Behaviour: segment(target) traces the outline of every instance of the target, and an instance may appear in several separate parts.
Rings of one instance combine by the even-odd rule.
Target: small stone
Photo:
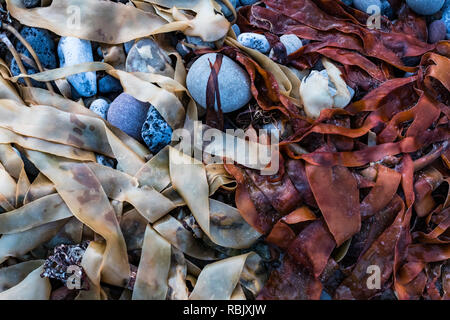
[[[442,40],[445,40],[446,36],[446,26],[444,22],[440,20],[436,20],[429,25],[429,39],[428,39],[430,43],[436,43]]]
[[[232,28],[236,35],[237,36],[239,36],[241,33],[239,26],[237,24],[233,24],[231,28]]]
[[[232,112],[239,109],[248,103],[252,97],[250,87],[250,80],[246,71],[235,62],[226,56],[223,56],[222,64],[218,74],[218,78],[221,106],[223,113]],[[217,53],[209,53],[201,56],[193,63],[188,73],[186,82],[188,90],[199,105],[206,108],[206,93],[207,83],[211,73],[210,63],[214,64],[216,59]]]
[[[190,49],[186,46],[181,42],[181,41],[177,43],[176,48],[177,52],[183,57],[190,53]]]
[[[436,13],[443,7],[444,1],[445,0],[406,0],[407,5],[415,12],[418,14],[423,15],[432,15]]]
[[[215,48],[215,46],[214,42],[207,42],[203,41],[200,37],[192,36],[187,36],[186,39],[187,43],[192,44],[196,46],[203,47],[209,47],[213,49]]]
[[[173,130],[159,113],[155,107],[151,106],[148,111],[146,120],[142,127],[142,138],[152,153],[156,154],[167,145],[171,142],[171,139]]]
[[[331,296],[324,290],[323,289],[320,297],[320,300],[333,300]]]
[[[107,121],[135,139],[141,141],[141,129],[145,121],[149,107],[149,103],[144,103],[125,93],[122,93],[111,103],[107,113]]]
[[[240,4],[243,6],[251,5],[257,2],[258,1],[260,0],[239,0]]]
[[[108,93],[119,92],[123,90],[123,89],[119,80],[115,78],[110,75],[106,75],[106,76],[100,79],[98,84],[99,90],[99,92],[104,94]]]
[[[228,18],[233,16],[232,12],[223,2],[219,0],[218,2],[221,8],[221,10],[224,16]],[[237,5],[237,0],[229,0],[229,1],[235,9]]]
[[[130,50],[126,60],[126,72],[132,72],[155,73],[170,77],[174,76],[174,70],[170,64],[170,59],[166,53],[162,50],[156,42],[149,38],[145,38],[136,42]]]
[[[445,11],[443,13],[441,21],[445,24],[446,28],[446,32],[449,33],[450,33],[450,7],[447,7]]]
[[[124,49],[126,54],[128,55],[128,54],[135,42],[136,41],[133,40],[129,41],[125,43],[124,44]]]
[[[29,43],[36,53],[44,69],[53,69],[57,67],[55,51],[55,46],[50,34],[47,30],[43,29],[28,27],[23,27],[20,33],[28,43]],[[20,41],[18,41],[16,48],[19,53],[24,55],[33,60],[30,53]],[[11,71],[14,76],[21,74],[20,70],[14,57],[11,61]],[[27,64],[26,62],[22,61],[28,74],[33,74],[38,73],[38,70]],[[45,88],[45,83],[32,80],[33,85],[41,88]],[[23,79],[20,79],[20,83],[24,83]]]
[[[394,11],[390,4],[391,3],[387,0],[382,0],[381,13],[383,15],[387,17],[391,20],[392,20],[396,17],[394,15]]]
[[[88,62],[94,62],[91,42],[87,40],[84,40],[72,37],[61,37],[58,46],[58,54],[61,67],[76,65]],[[85,97],[89,97],[95,95],[97,91],[96,72],[86,72],[72,75],[67,78],[68,82],[73,86],[80,96]]]
[[[107,157],[103,155],[96,154],[96,159],[97,163],[101,164],[102,165],[108,167],[113,168],[115,167],[115,163],[114,159]]]
[[[380,0],[354,0],[353,3],[354,7],[361,11],[368,13],[367,12],[368,8],[373,5],[375,5],[379,7],[381,11],[381,7],[382,7]]]
[[[23,0],[23,3],[26,8],[34,8],[39,6],[41,2],[41,0]]]
[[[353,4],[353,0],[342,0],[343,3],[348,6],[352,6]]]
[[[270,49],[270,45],[266,37],[263,35],[255,33],[241,33],[238,37],[238,41],[244,46],[249,48],[254,49],[262,53],[267,53]]]
[[[289,55],[300,49],[303,45],[302,40],[295,35],[293,34],[288,34],[280,37],[280,42],[285,46],[286,50],[286,54]]]
[[[93,101],[90,106],[89,109],[94,112],[98,115],[104,119],[106,119],[107,114],[110,104],[105,100],[100,98]]]

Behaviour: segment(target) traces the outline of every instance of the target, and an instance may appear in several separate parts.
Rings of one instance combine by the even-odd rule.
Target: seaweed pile
[[[425,19],[411,11],[402,0],[389,1],[397,18],[394,22],[381,15],[379,28],[368,28],[369,15],[335,0],[265,0],[235,10],[229,0],[222,1],[232,14],[227,21],[221,6],[213,0],[155,0],[131,1],[126,5],[112,1],[80,0],[41,1],[41,6],[27,9],[21,0],[7,0],[2,15],[2,41],[18,63],[21,74],[14,77],[6,61],[0,63],[0,299],[417,299],[450,300],[450,202],[449,191],[450,41],[427,43],[427,25]],[[220,138],[204,146],[204,159],[177,147],[180,139],[152,154],[142,142],[134,139],[85,106],[83,99],[75,99],[67,89],[69,76],[86,72],[101,72],[119,80],[124,92],[140,101],[150,103],[171,127],[196,135],[200,121]],[[28,74],[20,59],[31,65],[31,58],[18,54],[9,38],[21,36],[16,29],[21,25],[45,29],[58,37],[74,37],[102,44],[111,52],[129,41],[150,37],[168,54],[173,71],[170,75],[125,71],[113,58],[45,70],[28,46],[38,72]],[[218,80],[223,56],[233,60],[246,71],[250,80],[251,100],[244,108],[230,113],[222,113]],[[276,152],[278,172],[267,174],[263,165],[248,165],[240,139],[229,139],[228,128],[239,128],[257,139],[244,145],[271,149],[270,140],[257,131],[270,125],[280,129]],[[199,107],[186,86],[186,73],[199,56],[212,52],[221,58],[212,64],[206,92],[206,109]],[[269,56],[241,44],[231,26],[235,21],[241,31],[264,35],[273,49]],[[188,54],[181,56],[171,38],[198,37],[215,47],[190,45]],[[289,54],[279,37],[291,33],[306,41],[302,47]],[[81,28],[66,28],[73,8],[80,8]],[[332,97],[320,85],[324,69],[335,89]],[[223,137],[238,154],[225,153],[218,146]],[[98,160],[99,155],[113,159],[114,166],[102,165]],[[210,163],[208,157],[225,159],[224,163]],[[66,286],[76,276],[79,287]],[[37,82],[46,83],[44,88],[33,85]]]

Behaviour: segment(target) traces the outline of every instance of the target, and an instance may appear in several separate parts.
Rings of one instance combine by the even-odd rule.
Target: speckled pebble
[[[354,7],[361,11],[366,12],[370,6],[375,5],[379,7],[381,11],[382,4],[381,6],[381,0],[354,0],[353,3]]]
[[[236,36],[239,36],[241,33],[239,26],[237,24],[233,24],[232,27],[233,31],[235,32]]]
[[[132,137],[138,140],[142,141],[141,133],[141,129],[146,119],[149,106],[150,104],[139,101],[132,96],[125,93],[122,93],[111,103],[107,113],[107,121]]]
[[[106,119],[107,114],[110,104],[105,100],[100,98],[93,101],[90,106],[89,109],[97,114],[104,119]]]
[[[55,51],[55,46],[50,34],[47,30],[43,29],[28,27],[23,27],[20,33],[35,51],[42,65],[46,69],[53,69],[57,67]],[[29,58],[31,58],[31,54],[19,40],[16,45],[16,49],[19,53],[23,54]],[[10,66],[12,74],[16,76],[21,73],[19,68],[15,59],[13,58]],[[38,72],[37,70],[23,61],[25,67],[28,74],[34,74]],[[33,85],[41,88],[45,88],[45,83],[32,80]],[[24,83],[23,79],[20,79],[20,83]]]
[[[159,151],[171,142],[172,133],[173,131],[172,129],[158,112],[155,107],[151,106],[148,111],[146,120],[142,127],[142,138],[148,147],[150,151],[154,154],[158,153]]]
[[[99,92],[104,94],[108,93],[119,92],[123,90],[123,89],[119,80],[115,78],[110,75],[106,75],[106,76],[100,79],[98,83],[98,86]]]
[[[300,38],[293,34],[285,34],[287,35],[282,35],[280,38],[280,42],[285,46],[287,55],[289,55],[300,49],[303,46],[302,41]]]
[[[107,157],[106,156],[97,154],[96,157],[97,164],[98,163],[102,165],[105,166],[112,168],[115,168],[115,163],[114,159]]]
[[[242,33],[238,36],[238,40],[243,46],[254,49],[262,53],[267,53],[270,49],[270,45],[266,37],[263,35],[255,33]]]
[[[93,62],[93,55],[91,43],[90,41],[80,39],[72,37],[61,37],[58,46],[58,54],[61,67],[70,66],[80,64],[87,62]],[[80,96],[87,97],[94,96],[97,92],[96,72],[86,72],[84,73],[75,74],[67,77],[68,82],[73,86]]]
[[[446,26],[444,22],[440,20],[436,20],[429,25],[429,39],[428,39],[430,43],[435,43],[445,39],[446,37]]]
[[[422,15],[432,15],[436,13],[443,7],[444,1],[445,0],[406,0],[407,5],[415,12]]]
[[[249,102],[252,96],[250,89],[250,80],[246,71],[235,62],[226,56],[223,56],[222,66],[218,74],[218,79],[221,105],[223,113],[232,112],[239,109]],[[209,53],[201,56],[193,63],[188,73],[186,83],[189,91],[198,104],[205,108],[206,106],[206,94],[207,82],[211,73],[210,63],[215,64],[217,54],[213,53]]]

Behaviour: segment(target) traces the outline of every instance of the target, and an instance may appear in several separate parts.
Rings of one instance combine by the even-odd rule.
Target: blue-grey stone
[[[146,118],[149,107],[149,103],[144,103],[125,93],[122,93],[111,103],[107,113],[107,121],[113,125],[137,140],[142,141],[141,130]]]
[[[447,6],[442,15],[442,19],[441,19],[444,23],[446,27],[447,33],[450,33],[450,5],[448,8]]]
[[[84,40],[73,37],[61,37],[58,46],[58,54],[61,67],[76,65],[88,62],[94,62],[91,42],[87,40]],[[72,75],[67,78],[68,82],[73,86],[80,96],[85,97],[91,97],[97,93],[97,89],[96,72],[86,72]]]
[[[190,53],[190,49],[186,46],[180,41],[179,41],[176,46],[176,49],[179,54],[183,57]]]
[[[223,2],[219,0],[218,2],[221,8],[221,10],[224,16],[228,18],[228,17],[232,17],[232,12]],[[230,0],[230,2],[235,9],[236,9],[237,4],[237,0]]]
[[[28,27],[23,27],[20,33],[28,43],[29,43],[36,53],[44,69],[53,69],[57,67],[55,51],[55,46],[50,34],[47,30],[43,29]],[[18,41],[16,47],[18,53],[22,54],[33,60],[30,53],[20,41]],[[21,72],[14,57],[11,61],[11,71],[14,76],[18,76]],[[39,72],[37,70],[23,61],[24,66],[28,74],[34,74]],[[45,83],[32,80],[33,85],[41,88],[45,88]],[[23,79],[20,79],[20,83],[24,83]]]
[[[136,41],[132,40],[130,41],[129,41],[125,43],[124,44],[124,49],[126,54],[128,54],[135,42]]]
[[[368,8],[373,5],[375,5],[379,7],[381,11],[381,1],[379,0],[354,0],[353,3],[354,7],[361,11],[368,13],[367,12]]]
[[[232,27],[233,31],[235,32],[236,36],[239,36],[241,33],[239,26],[237,24],[233,24]]]
[[[33,8],[37,7],[41,4],[41,0],[23,0],[23,3],[26,8]]]
[[[293,34],[285,34],[287,35],[282,35],[280,38],[280,42],[285,46],[287,55],[289,55],[300,49],[303,45],[302,40],[295,35]]]
[[[196,46],[203,47],[209,47],[213,49],[215,48],[215,46],[214,42],[207,42],[203,41],[200,37],[192,36],[187,36],[186,39],[187,43],[192,44]]]
[[[415,12],[422,15],[432,15],[436,13],[443,7],[444,1],[445,0],[406,0],[407,5]]]
[[[353,0],[342,0],[343,3],[348,6],[352,6],[353,4]]]
[[[333,300],[331,296],[324,290],[323,290],[320,297],[320,300]]]
[[[395,18],[394,11],[390,4],[391,3],[387,0],[382,0],[381,13],[383,15],[387,17],[392,20],[393,19]]]
[[[172,77],[174,73],[174,70],[170,64],[170,59],[166,53],[162,50],[156,42],[149,38],[145,38],[136,42],[130,50],[126,60],[126,72],[133,72],[154,73]]]
[[[235,62],[226,56],[223,56],[222,64],[218,75],[218,79],[221,107],[224,113],[232,112],[239,109],[248,103],[252,97],[250,87],[250,80],[246,71]],[[186,81],[189,92],[199,105],[206,108],[206,93],[207,83],[211,73],[210,63],[214,65],[217,53],[209,53],[201,56],[193,63],[187,75]]]
[[[106,119],[108,110],[110,105],[107,101],[101,98],[93,101],[90,106],[89,109],[97,114],[104,119]]]
[[[251,5],[257,2],[258,1],[260,0],[239,0],[239,1],[242,6]]]
[[[98,84],[98,88],[100,93],[108,93],[119,92],[123,90],[123,89],[119,80],[115,78],[110,75],[106,75],[106,76],[100,79]]]
[[[255,33],[242,33],[238,36],[238,40],[243,46],[254,49],[262,53],[267,53],[270,49],[270,45],[266,37],[263,35]]]
[[[103,155],[97,154],[96,155],[96,159],[97,163],[102,164],[100,165],[106,166],[111,168],[115,168],[115,163],[114,159],[108,157]]]
[[[428,28],[429,32],[429,39],[428,39],[430,43],[436,43],[442,40],[445,40],[447,31],[445,23],[441,20],[436,20],[430,24]]]
[[[150,151],[154,154],[158,153],[159,151],[171,142],[171,139],[173,130],[167,123],[154,106],[151,106],[148,111],[146,120],[142,127],[142,138],[148,147]]]

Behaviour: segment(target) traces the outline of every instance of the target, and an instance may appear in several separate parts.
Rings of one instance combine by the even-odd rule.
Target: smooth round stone
[[[406,0],[407,5],[415,12],[418,14],[425,15],[432,15],[436,13],[443,7],[444,1],[445,0]]]
[[[300,49],[303,45],[302,40],[295,35],[293,34],[288,34],[280,37],[280,42],[285,46],[287,55],[289,55]]]
[[[218,78],[221,106],[223,113],[232,112],[239,109],[248,103],[252,97],[250,89],[250,80],[246,71],[235,62],[226,56],[223,56],[221,68],[218,74]],[[209,61],[213,65],[216,59],[216,53],[209,53],[201,56],[193,63],[188,73],[186,82],[188,90],[199,105],[206,108],[206,94],[207,82],[211,73]],[[217,110],[217,101],[215,106]]]
[[[98,88],[100,93],[110,93],[122,91],[123,89],[121,85],[120,81],[110,75],[106,75],[106,76],[100,79],[98,83]]]
[[[55,45],[48,30],[29,27],[23,27],[20,33],[35,51],[44,69],[53,69],[57,67],[55,51]],[[33,60],[30,53],[19,40],[16,47],[17,51]],[[14,76],[18,76],[21,72],[14,57],[11,61],[11,71]],[[38,70],[27,64],[26,62],[22,61],[28,74],[33,74],[38,73]],[[45,88],[45,83],[32,80],[33,85],[41,88]],[[22,84],[24,79],[19,79]]]
[[[446,39],[446,32],[447,34],[446,26],[444,22],[440,20],[436,20],[429,25],[429,42],[431,43],[435,43]]]
[[[61,37],[58,46],[58,54],[61,67],[71,66],[94,61],[93,58],[92,46],[90,41],[80,39],[72,37]],[[97,93],[97,89],[96,72],[86,72],[72,75],[67,78],[68,82],[73,86],[80,96],[85,97],[91,97]]]
[[[258,1],[260,0],[239,0],[239,1],[242,6],[251,5],[257,2]]]
[[[237,24],[233,24],[231,28],[232,28],[236,35],[237,36],[239,36],[241,33],[239,26]]]
[[[209,47],[213,49],[215,48],[215,46],[214,42],[207,42],[203,41],[200,37],[192,36],[187,36],[186,39],[187,43],[192,44],[196,46],[203,47]]]
[[[254,49],[262,53],[267,53],[270,49],[270,45],[266,37],[263,35],[255,33],[241,33],[238,37],[238,41],[244,46],[249,48]]]
[[[170,64],[170,60],[166,53],[162,50],[156,42],[149,38],[145,38],[136,42],[130,50],[126,60],[126,72],[133,72],[154,73],[172,77],[175,72]]]
[[[93,101],[90,106],[89,109],[94,112],[98,115],[104,119],[106,119],[107,114],[110,104],[105,100],[100,98]]]
[[[41,0],[23,0],[23,3],[26,8],[33,8],[37,7],[41,4]]]
[[[450,33],[450,6],[444,10],[441,21],[445,24],[446,28],[446,32],[449,33]]]
[[[167,145],[171,142],[171,139],[173,130],[159,113],[155,107],[151,106],[148,111],[146,120],[142,127],[142,138],[152,153],[156,154]]]
[[[144,103],[125,93],[122,93],[111,103],[107,113],[107,121],[113,125],[137,140],[141,141],[141,130],[146,118],[149,107],[149,103]]]
[[[354,0],[353,3],[354,7],[361,11],[366,12],[370,6],[375,5],[379,7],[381,11],[382,4],[381,6],[381,0]]]

